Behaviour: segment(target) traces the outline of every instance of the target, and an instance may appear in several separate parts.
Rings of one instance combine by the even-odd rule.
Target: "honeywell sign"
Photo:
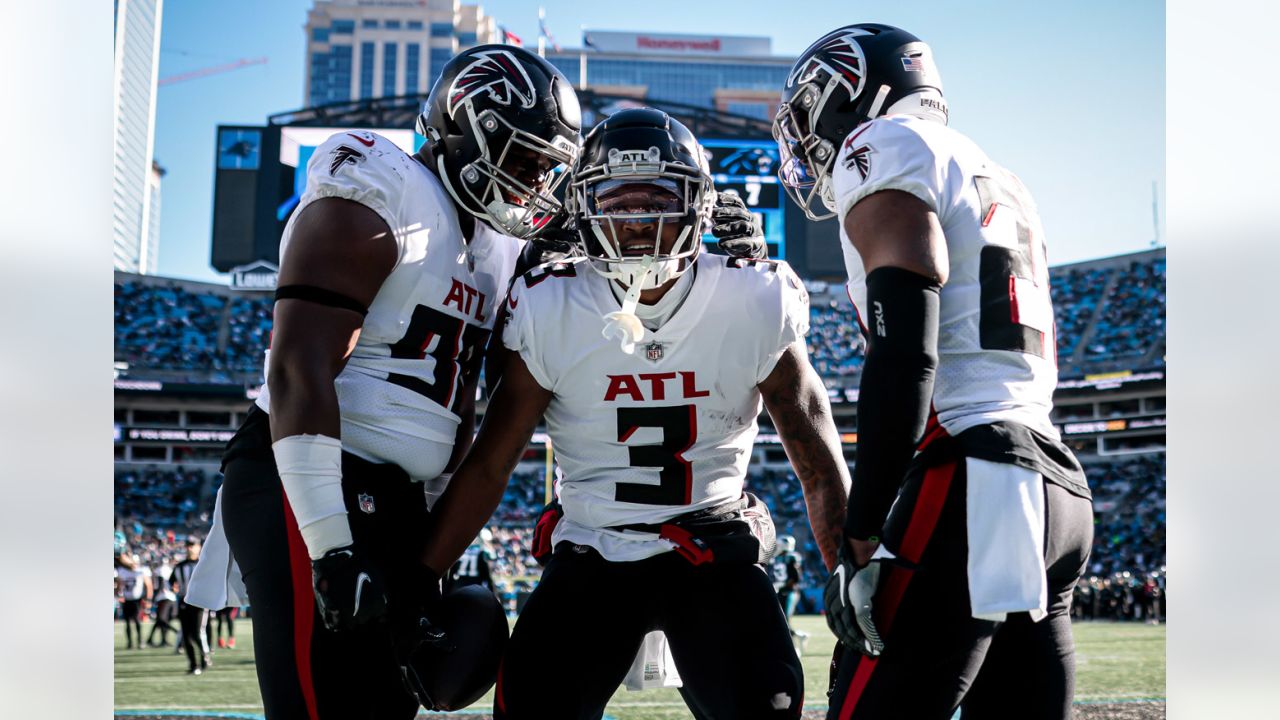
[[[731,57],[754,56],[769,56],[771,52],[771,40],[767,37],[735,36],[713,36],[697,35],[596,31],[585,31],[584,36],[584,47],[603,52],[724,56]]]

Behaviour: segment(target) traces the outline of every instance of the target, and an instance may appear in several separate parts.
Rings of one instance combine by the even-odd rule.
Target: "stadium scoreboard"
[[[708,138],[702,140],[717,191],[733,190],[743,199],[749,210],[761,219],[770,258],[786,260],[785,206],[787,201],[777,178],[779,156],[776,144],[769,140],[723,139]],[[709,233],[703,236],[705,242],[715,243],[715,239]]]

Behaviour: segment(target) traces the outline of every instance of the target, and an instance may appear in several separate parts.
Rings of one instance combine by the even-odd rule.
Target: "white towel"
[[[223,526],[221,515],[221,499],[222,491],[220,487],[216,497],[211,530],[203,545],[200,557],[190,579],[185,599],[190,604],[214,611],[229,607],[240,607],[248,604],[248,596],[242,580],[240,571],[232,556]]]
[[[1004,622],[1007,613],[1028,611],[1033,621],[1040,621],[1047,613],[1047,580],[1044,556],[1045,512],[1044,480],[1038,472],[1013,465],[967,458],[967,478],[968,572],[971,609],[974,618]]]
[[[643,640],[636,658],[625,679],[624,683],[629,691],[635,691],[665,687],[682,687],[682,682],[675,665],[665,634],[661,630],[648,633]]]

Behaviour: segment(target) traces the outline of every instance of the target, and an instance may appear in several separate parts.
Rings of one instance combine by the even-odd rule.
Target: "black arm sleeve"
[[[866,359],[860,382],[858,443],[844,531],[847,537],[863,540],[878,536],[925,428],[932,396],[935,372],[938,363],[939,283],[916,273],[896,267],[881,267],[867,276],[867,303],[871,317],[863,319],[868,328]]]

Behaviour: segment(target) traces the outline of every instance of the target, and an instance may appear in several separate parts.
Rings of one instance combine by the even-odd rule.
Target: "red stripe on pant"
[[[314,683],[311,670],[311,641],[314,624],[315,604],[312,586],[310,559],[294,516],[286,498],[283,504],[287,537],[288,541],[294,611],[294,651],[299,683],[310,720],[319,720]]]
[[[500,712],[506,712],[503,688],[503,683],[504,657],[499,661],[499,666],[496,678],[495,691],[495,709]]]
[[[919,562],[936,526],[944,506],[959,460],[926,469],[920,492],[897,556],[913,564]],[[890,631],[913,571],[897,566],[887,566],[888,572],[877,591],[873,609],[876,626],[887,642],[891,641]],[[842,704],[838,720],[849,720],[869,681],[879,659],[864,656],[859,658],[859,663]]]

